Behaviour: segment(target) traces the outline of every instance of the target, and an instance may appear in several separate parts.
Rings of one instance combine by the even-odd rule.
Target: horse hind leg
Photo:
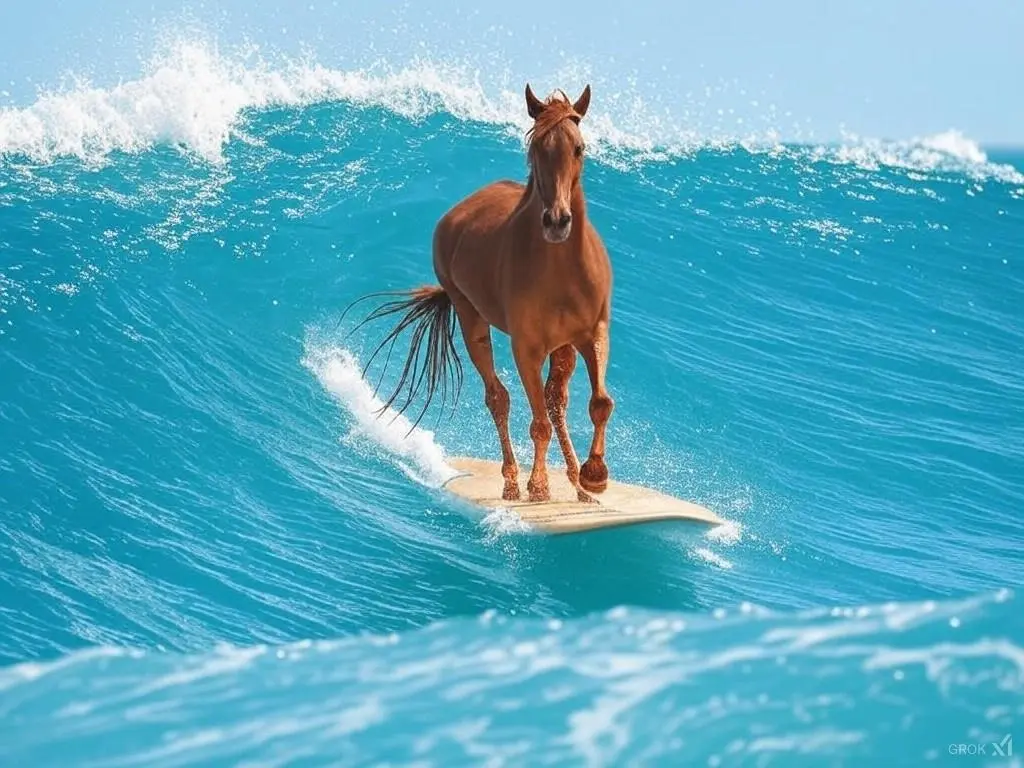
[[[518,468],[509,432],[510,396],[497,374],[494,364],[490,326],[466,299],[453,295],[453,301],[468,353],[484,384],[485,390],[485,403],[492,416],[501,446],[503,486],[502,499],[506,501],[518,501],[521,497],[518,481]]]
[[[593,503],[597,501],[580,487],[579,480],[580,473],[579,462],[569,434],[566,416],[568,405],[569,384],[576,365],[576,351],[573,346],[568,344],[553,351],[549,359],[549,373],[545,388],[545,400],[549,417],[552,423],[566,463],[566,474],[571,485],[576,488],[578,501],[585,503]]]
[[[587,367],[592,392],[589,404],[589,412],[594,428],[593,437],[588,458],[580,470],[580,483],[584,489],[593,493],[602,493],[607,488],[608,470],[604,458],[606,445],[605,441],[607,424],[614,407],[614,402],[605,387],[605,378],[609,349],[609,338],[607,322],[600,322],[591,338],[577,347]]]

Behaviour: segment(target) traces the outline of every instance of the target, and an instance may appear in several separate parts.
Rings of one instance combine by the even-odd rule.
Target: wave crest
[[[14,764],[56,764],[67,755],[146,765],[276,758],[287,763],[315,751],[321,759],[432,764],[479,762],[481,755],[517,763],[530,753],[558,763],[678,763],[681,755],[692,765],[762,764],[769,755],[785,763],[872,762],[866,754],[899,755],[916,763],[940,759],[955,741],[999,741],[1021,713],[1017,691],[1024,673],[1024,650],[1006,632],[1019,610],[1008,591],[960,600],[821,610],[782,616],[748,604],[709,616],[618,609],[585,618],[540,622],[487,613],[477,619],[453,619],[407,633],[275,646],[229,647],[194,656],[99,649],[82,651],[53,662],[26,664],[0,671],[0,693],[13,724],[3,749]]]
[[[842,145],[832,153],[835,160],[870,170],[886,167],[921,172],[943,172],[964,173],[975,178],[991,178],[1013,184],[1024,184],[1024,176],[1016,169],[1008,165],[991,163],[978,143],[956,130],[949,130],[945,132],[904,141],[883,141],[849,135],[845,137]]]
[[[520,141],[529,126],[520,90],[502,88],[490,94],[477,75],[458,65],[421,60],[395,71],[337,70],[309,60],[282,59],[272,62],[254,44],[227,55],[214,43],[189,39],[172,42],[148,59],[139,78],[108,88],[94,87],[86,79],[72,78],[70,88],[44,93],[29,107],[0,109],[0,159],[25,158],[44,165],[64,156],[98,164],[116,152],[138,153],[160,145],[171,146],[212,163],[224,162],[223,150],[232,138],[244,137],[245,112],[276,107],[301,107],[329,101],[384,108],[411,120],[443,112],[458,119],[496,125]],[[636,95],[609,92],[597,100],[582,128],[596,160],[620,167],[687,156],[701,150],[787,151],[773,129],[758,135],[717,137],[701,135],[681,122],[650,111]],[[947,170],[1024,185],[1024,175],[1010,166],[992,164],[977,144],[955,130],[906,142],[885,142],[848,136],[837,146],[811,147],[811,157],[872,169],[882,166],[921,171]]]

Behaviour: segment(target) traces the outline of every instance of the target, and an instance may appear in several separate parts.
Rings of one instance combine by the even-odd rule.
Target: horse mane
[[[578,123],[581,116],[576,112],[571,101],[564,91],[558,89],[547,97],[544,102],[545,108],[536,119],[533,125],[527,132],[526,136],[530,145],[540,140],[565,119],[573,119]]]

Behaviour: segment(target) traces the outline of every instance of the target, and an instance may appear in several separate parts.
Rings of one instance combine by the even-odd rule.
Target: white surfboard
[[[574,533],[618,526],[667,521],[680,521],[714,526],[724,524],[724,520],[707,508],[646,487],[609,480],[606,492],[593,494],[599,503],[582,503],[578,501],[576,491],[566,477],[564,467],[549,465],[548,471],[551,500],[544,502],[527,501],[526,477],[520,472],[521,501],[506,501],[501,498],[503,483],[500,462],[470,457],[449,458],[447,464],[460,473],[442,485],[445,491],[486,509],[508,509],[513,511],[526,523],[547,533]]]

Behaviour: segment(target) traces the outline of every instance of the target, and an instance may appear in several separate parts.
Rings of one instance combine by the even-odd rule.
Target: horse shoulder
[[[450,229],[468,228],[485,231],[494,229],[496,225],[505,221],[518,203],[524,189],[524,185],[511,181],[497,181],[480,188],[465,197],[449,209],[438,222],[438,226]]]

